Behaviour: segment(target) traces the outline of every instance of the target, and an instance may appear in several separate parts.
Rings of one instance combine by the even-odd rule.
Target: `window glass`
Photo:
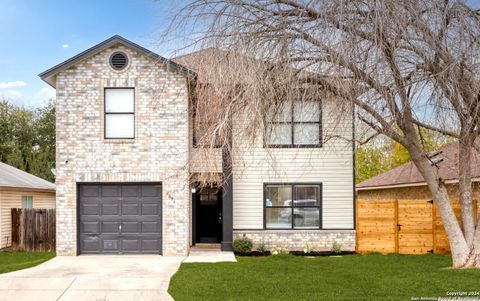
[[[294,145],[315,145],[319,144],[320,140],[320,131],[318,123],[302,123],[298,124],[294,124]]]
[[[320,101],[297,101],[293,103],[294,109],[293,122],[320,122]]]
[[[319,228],[319,209],[318,207],[315,207],[311,208],[294,208],[294,214],[293,227],[296,229]]]
[[[282,123],[272,123],[268,132],[270,133],[267,133],[268,137],[268,144],[275,145],[287,145],[291,144],[292,140],[291,124],[289,123],[286,124]]]
[[[318,206],[320,205],[319,194],[319,186],[317,185],[295,185],[294,190],[294,200],[295,198],[294,204],[296,207],[301,206]]]
[[[33,208],[33,197],[31,196],[22,196],[22,208]]]
[[[280,185],[270,186],[270,185],[266,187],[266,193],[265,206],[269,207],[272,206],[291,206],[292,190],[291,186],[289,185]]]
[[[282,229],[291,228],[291,216],[292,212],[291,208],[266,208],[266,227],[269,229]]]
[[[105,117],[105,138],[134,138],[134,114],[107,114]]]
[[[117,112],[122,113],[134,113],[134,89],[105,89],[105,113],[113,113]]]
[[[269,184],[265,186],[265,198],[264,202],[265,210],[265,229],[321,229],[321,184]]]
[[[279,107],[274,110],[272,110],[272,121],[277,122],[291,122],[292,118],[292,107],[291,102],[289,102],[278,106]]]

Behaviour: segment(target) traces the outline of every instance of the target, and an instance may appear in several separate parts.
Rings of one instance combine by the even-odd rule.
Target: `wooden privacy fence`
[[[376,252],[385,253],[419,254],[428,253],[444,254],[450,252],[449,242],[442,223],[438,210],[432,200],[357,200],[356,205],[356,250],[360,253]],[[460,207],[459,202],[454,202],[452,206],[459,222],[461,218]],[[475,201],[474,205],[476,217],[477,206]]]
[[[12,232],[12,248],[16,250],[35,251],[55,251],[55,209],[22,208],[11,208]]]

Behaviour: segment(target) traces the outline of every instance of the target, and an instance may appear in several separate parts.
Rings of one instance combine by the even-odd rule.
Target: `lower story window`
[[[22,208],[33,208],[33,197],[31,196],[22,196]]]
[[[264,224],[266,229],[321,229],[321,195],[322,186],[320,183],[316,184],[285,184],[265,184],[264,198],[265,216]]]

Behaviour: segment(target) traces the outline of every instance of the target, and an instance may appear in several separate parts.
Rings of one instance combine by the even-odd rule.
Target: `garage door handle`
[[[399,232],[401,229],[402,224],[401,226],[401,224],[397,224],[397,228]]]
[[[122,225],[119,225],[119,231],[121,234],[122,230]]]

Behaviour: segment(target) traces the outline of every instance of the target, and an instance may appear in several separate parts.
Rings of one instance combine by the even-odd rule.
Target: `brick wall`
[[[252,240],[255,248],[263,241],[265,244],[268,250],[279,248],[293,251],[294,250],[303,250],[307,243],[316,251],[330,251],[334,241],[340,244],[343,251],[355,251],[355,230],[234,230],[234,239],[245,236]]]
[[[190,194],[188,180],[189,137],[188,132],[188,96],[186,80],[183,76],[167,70],[165,66],[144,55],[121,46],[114,46],[93,56],[58,74],[56,86],[57,90],[56,106],[57,112],[57,156],[56,160],[57,210],[57,255],[76,255],[77,249],[76,182],[163,182],[163,255],[187,254],[190,239],[189,230]],[[104,140],[104,91],[105,87],[135,87],[135,140]],[[119,72],[110,68],[108,61],[110,54],[120,49],[129,55],[129,65],[126,70]]]

